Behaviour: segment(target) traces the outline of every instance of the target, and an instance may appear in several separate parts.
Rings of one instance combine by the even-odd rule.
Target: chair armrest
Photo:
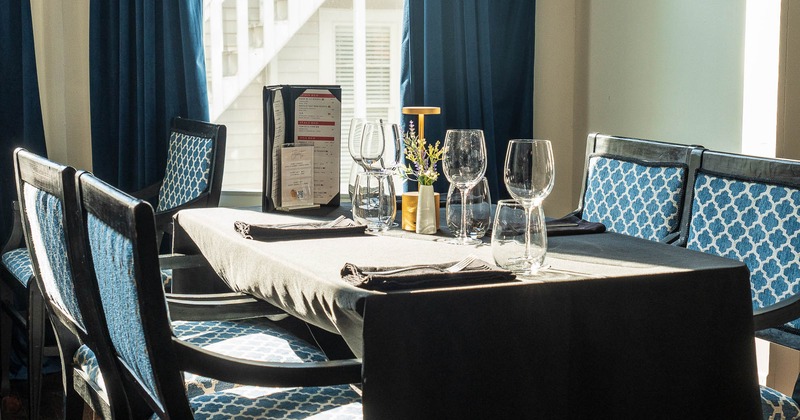
[[[225,320],[242,319],[274,315],[285,315],[285,312],[266,302],[242,293],[232,292],[230,293],[208,294],[176,294],[166,293],[165,295],[169,309],[170,317],[173,320],[195,321],[212,320]]]
[[[156,229],[160,232],[168,235],[172,235],[173,223],[173,217],[178,211],[193,208],[202,208],[207,206],[209,194],[204,192],[194,199],[170,209],[161,211],[155,213],[156,225]]]
[[[796,294],[789,298],[768,306],[754,310],[754,330],[756,331],[774,327],[779,327],[786,323],[800,318],[800,294]]]
[[[13,217],[12,222],[12,230],[8,239],[0,251],[0,254],[4,254],[12,250],[25,247],[24,235],[19,205],[18,201],[14,200],[12,203],[12,213]]]
[[[205,266],[207,264],[205,258],[201,255],[189,255],[172,253],[174,254],[163,254],[159,255],[159,264],[161,269],[179,269],[199,267]]]
[[[360,359],[353,359],[321,362],[293,363],[262,362],[235,358],[216,353],[185,342],[173,337],[172,341],[175,346],[179,367],[182,370],[228,382],[246,385],[280,387],[293,387],[322,386],[342,384],[361,383],[362,365]]]
[[[158,200],[158,195],[163,182],[161,179],[160,181],[145,187],[137,191],[130,193],[130,195],[136,198],[148,201],[155,206]]]

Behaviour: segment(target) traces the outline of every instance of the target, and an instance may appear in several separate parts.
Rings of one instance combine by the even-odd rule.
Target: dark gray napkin
[[[365,235],[365,226],[358,225],[351,219],[342,218],[331,222],[288,223],[286,224],[251,224],[240,221],[234,222],[234,229],[245,238],[262,241],[275,241],[297,239],[334,237]]]
[[[569,214],[561,218],[546,221],[547,231],[547,236],[550,237],[606,232],[606,228],[602,223],[590,222],[582,219],[573,214]]]
[[[350,263],[345,264],[341,271],[343,280],[354,286],[370,290],[383,291],[448,287],[507,282],[514,280],[516,276],[512,272],[505,270],[481,260],[476,259],[464,270],[452,273],[440,271],[434,268],[424,267],[392,274],[368,273],[375,271],[385,271],[403,268],[403,266],[387,267],[359,267]],[[455,262],[440,264],[432,264],[431,266],[444,269],[453,265]]]

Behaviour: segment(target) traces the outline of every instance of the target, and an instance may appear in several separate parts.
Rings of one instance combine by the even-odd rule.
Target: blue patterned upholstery
[[[264,319],[250,319],[238,321],[173,321],[173,332],[177,337],[190,343],[227,356],[251,360],[275,362],[302,362],[327,361],[326,356],[318,349],[288,333],[287,331]],[[237,385],[188,373],[184,374],[188,398],[233,388]],[[90,380],[96,384],[98,389],[105,390],[103,379],[99,374],[98,363],[92,351],[87,346],[82,346],[74,357],[75,364],[82,368]]]
[[[800,289],[800,201],[800,190],[777,185],[744,181],[698,172],[695,183],[695,193],[692,205],[692,215],[687,242],[687,248],[722,256],[744,262],[751,272],[751,293],[754,309],[771,305],[797,293]],[[800,329],[800,321],[794,321],[786,325]]]
[[[771,420],[781,420],[796,419],[800,418],[800,406],[791,398],[779,392],[761,385],[761,395],[763,418]]]
[[[363,415],[359,395],[347,385],[299,388],[284,388],[242,387],[222,392],[195,397],[190,400],[195,419],[217,419],[221,418],[252,419],[334,419],[339,420],[362,419]]]
[[[6,252],[2,256],[2,263],[11,274],[26,288],[30,281],[33,276],[33,271],[29,254],[26,248],[23,247]]]
[[[138,295],[134,279],[133,250],[132,242],[89,212],[87,218],[89,241],[103,308],[111,340],[117,352],[153,395],[157,395],[150,358],[145,341],[138,301]]]
[[[677,228],[679,223],[679,212],[684,191],[685,167],[672,164],[643,164],[605,156],[590,156],[589,167],[582,216],[584,220],[603,223],[610,231],[656,241],[663,239]]]
[[[35,249],[34,253],[42,276],[45,292],[53,301],[57,305],[74,319],[79,326],[83,326],[83,319],[79,311],[69,264],[67,257],[66,242],[63,221],[62,203],[57,197],[40,190],[26,183],[23,188],[23,193],[26,206],[27,217],[30,227],[31,240]]]
[[[171,290],[172,274],[172,269],[162,269],[161,272],[161,276],[162,284],[164,288],[164,290],[168,292]]]
[[[213,139],[193,136],[173,131],[170,138],[166,170],[163,182],[159,192],[158,205],[156,211],[162,211],[171,209],[198,197],[207,187],[210,181],[210,172],[213,147]]]
[[[90,213],[87,217],[90,245],[104,312],[112,342],[117,352],[153,395],[158,395],[142,328],[134,276],[132,242]],[[187,393],[197,418],[219,418],[215,416],[246,418],[292,418],[296,414],[302,414],[302,419],[313,413],[331,410],[357,412],[358,417],[350,417],[344,412],[341,418],[361,418],[360,396],[348,386],[293,388],[242,387],[186,373]],[[180,339],[225,355],[261,361],[290,362],[321,361],[327,360],[320,351],[264,319],[252,319],[239,321],[173,321],[173,333]],[[338,407],[353,403],[353,407]]]

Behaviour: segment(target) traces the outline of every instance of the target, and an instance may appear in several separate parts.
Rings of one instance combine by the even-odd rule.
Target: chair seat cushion
[[[172,323],[175,336],[187,342],[224,355],[244,359],[280,363],[326,361],[326,356],[319,349],[296,337],[277,325],[263,318],[255,318],[246,320],[224,321],[176,321]],[[238,385],[185,372],[184,377],[188,398],[234,388]],[[91,349],[83,345],[74,355],[74,363],[81,368],[98,389],[105,390],[105,386],[99,370],[97,361]]]
[[[26,248],[18,248],[2,254],[2,263],[11,274],[25,287],[27,287],[33,275],[33,271],[30,256]]]
[[[349,385],[336,385],[338,386],[294,388],[271,388],[246,386],[212,394],[202,395],[191,399],[190,403],[195,419],[235,418],[240,419],[332,419],[343,420],[364,418],[359,395]]]
[[[761,395],[763,418],[772,420],[795,419],[800,418],[800,406],[790,397],[782,393],[767,387],[761,386]]]
[[[164,287],[164,290],[168,292],[171,291],[172,273],[172,269],[162,269],[161,272],[161,277],[162,283]]]

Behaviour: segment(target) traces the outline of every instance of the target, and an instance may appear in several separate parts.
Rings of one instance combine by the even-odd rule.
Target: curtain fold
[[[494,201],[508,196],[502,181],[502,172],[506,148],[509,140],[515,138],[531,138],[533,130],[533,60],[535,0],[494,1],[490,0],[406,0],[404,14],[401,60],[401,106],[441,106],[441,116],[431,116],[425,120],[425,137],[430,141],[443,140],[446,128],[483,128],[487,146],[488,162],[486,174]],[[441,175],[436,185],[436,191],[446,191],[446,179]]]
[[[5,0],[0,3],[0,50],[3,54],[0,62],[0,240],[2,245],[10,232],[12,219],[11,202],[16,199],[15,179],[14,175],[12,153],[15,148],[22,147],[41,155],[46,155],[44,132],[38,85],[30,4],[29,0]]]
[[[114,1],[92,0],[90,7],[90,86],[93,172],[99,177],[124,190],[131,191],[151,184],[164,177],[170,122],[176,116],[207,121],[209,116],[202,31],[202,0],[120,0]]]

